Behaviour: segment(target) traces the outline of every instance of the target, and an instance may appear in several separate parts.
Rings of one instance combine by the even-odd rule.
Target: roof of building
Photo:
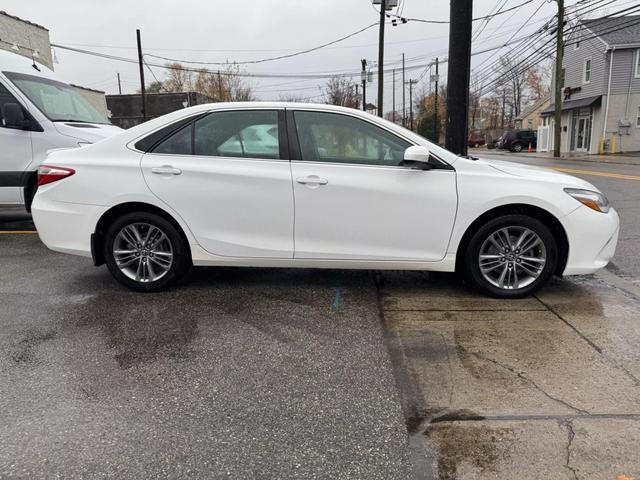
[[[103,94],[106,92],[104,91],[90,88],[75,84],[69,84],[70,86],[84,90],[93,92]]]
[[[588,97],[580,99],[570,100],[564,100],[562,103],[561,111],[565,111],[574,109],[599,105],[602,98],[601,94],[596,96]],[[555,112],[555,104],[551,104],[551,105],[541,112],[541,115],[549,115]]]
[[[0,9],[0,14],[8,17],[22,22],[33,26],[44,30],[49,31],[46,27],[40,25],[30,21],[21,18],[7,13],[8,12],[2,11]]]
[[[519,116],[514,119],[517,120],[521,120],[536,110],[542,105],[547,102],[551,100],[549,96],[544,96],[523,111]]]
[[[627,45],[640,44],[640,15],[629,15],[631,16],[605,17],[597,19],[586,19],[581,21],[585,26],[606,43],[611,46],[618,45]]]

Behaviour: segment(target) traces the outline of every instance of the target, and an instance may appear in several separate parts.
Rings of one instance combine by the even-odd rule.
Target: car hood
[[[52,123],[55,128],[60,134],[74,138],[81,142],[94,143],[98,141],[112,136],[123,131],[122,129],[114,125],[110,124],[81,123],[79,122],[63,122],[57,121]]]
[[[478,162],[481,162],[505,174],[521,177],[533,180],[543,181],[552,183],[561,184],[567,187],[573,187],[582,188],[590,190],[599,191],[595,186],[585,180],[548,168],[516,163],[497,160],[479,159]]]

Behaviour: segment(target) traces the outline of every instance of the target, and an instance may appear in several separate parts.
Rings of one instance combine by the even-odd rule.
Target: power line
[[[239,65],[244,64],[257,64],[284,59],[290,58],[313,52],[346,40],[355,36],[373,27],[378,25],[378,21],[365,27],[357,31],[335,40],[318,46],[293,53],[274,57],[255,60],[243,61],[235,61],[234,63]],[[204,65],[225,65],[230,62],[206,62],[172,58],[150,54],[146,54],[147,56],[173,62]]]
[[[414,18],[407,18],[392,14],[387,14],[387,18],[388,17],[392,16],[403,20],[408,22],[412,21],[416,22],[434,24],[448,24],[451,22],[447,20],[429,20]],[[527,0],[520,4],[505,10],[498,12],[494,14],[473,18],[472,21],[478,21],[492,18],[498,15],[500,15],[521,7],[535,0]]]

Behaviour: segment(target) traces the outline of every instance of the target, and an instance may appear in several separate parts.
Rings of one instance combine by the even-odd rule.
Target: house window
[[[581,39],[577,38],[574,45],[574,49],[577,50],[580,48],[580,40]]]
[[[640,106],[639,106],[637,111],[636,126],[638,128],[640,128]]]
[[[586,84],[590,83],[591,79],[591,71],[592,61],[590,57],[584,60],[583,79],[583,83]]]
[[[636,52],[635,72],[635,77],[640,78],[640,49],[637,49]]]

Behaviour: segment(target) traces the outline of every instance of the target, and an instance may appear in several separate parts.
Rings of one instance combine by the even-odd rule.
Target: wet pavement
[[[554,478],[616,479],[619,475],[640,476],[640,353],[637,347],[640,331],[640,289],[627,281],[627,292],[609,284],[607,274],[584,279],[558,280],[533,298],[510,301],[488,300],[460,287],[449,276],[402,272],[380,274],[379,279],[386,330],[395,341],[391,346],[392,356],[401,368],[404,409],[414,457],[423,460],[421,478],[455,479],[476,478],[512,478],[527,479]]]
[[[0,240],[0,386],[0,478],[359,478],[404,479],[408,478],[407,437],[392,370],[383,339],[375,288],[369,272],[249,269],[198,269],[185,287],[167,293],[142,295],[123,290],[113,282],[106,269],[93,267],[90,260],[48,252],[35,235],[1,235]]]
[[[32,233],[33,225],[21,209],[0,210],[0,240],[0,478],[184,478],[525,479],[640,479],[640,190],[638,181],[616,176],[640,176],[640,167],[569,163],[517,157],[524,162],[612,175],[579,174],[602,189],[622,215],[620,247],[610,267],[593,276],[558,279],[534,297],[510,301],[483,298],[458,283],[453,275],[410,272],[367,272],[258,269],[197,269],[182,286],[165,294],[135,294],[117,286],[104,267],[94,268],[90,260],[49,252]]]

